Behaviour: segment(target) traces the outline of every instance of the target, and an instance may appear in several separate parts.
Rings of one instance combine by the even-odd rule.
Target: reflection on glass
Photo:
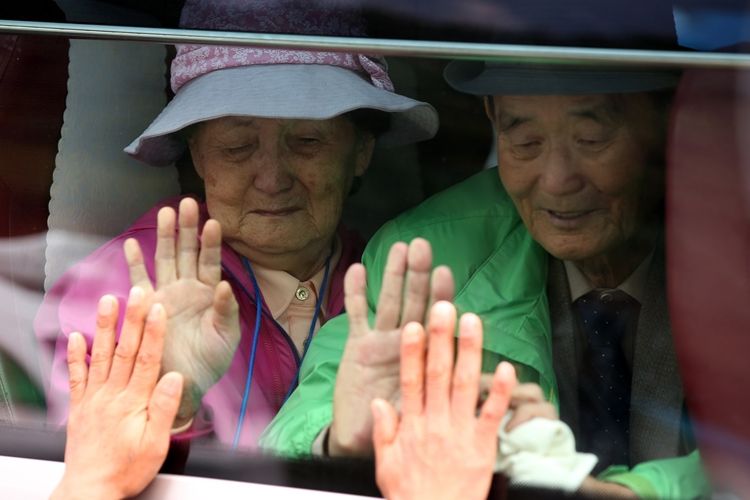
[[[665,145],[677,72],[646,68],[576,67],[555,68],[532,64],[454,62],[446,69],[442,60],[391,59],[388,66],[376,56],[245,48],[182,46],[174,50],[163,46],[117,42],[71,41],[25,37],[1,38],[2,181],[8,224],[1,247],[4,331],[0,348],[0,420],[41,420],[46,395],[48,420],[57,426],[67,419],[66,341],[73,330],[92,338],[98,297],[113,293],[123,306],[131,282],[146,286],[149,298],[167,304],[171,331],[163,366],[186,374],[188,388],[174,427],[178,440],[254,449],[265,430],[262,446],[285,455],[372,455],[370,399],[398,400],[398,342],[382,342],[399,334],[400,318],[423,319],[409,307],[416,300],[424,312],[430,290],[402,305],[399,286],[437,264],[451,267],[459,312],[476,312],[484,323],[483,371],[492,372],[501,360],[512,361],[520,378],[559,410],[559,419],[571,428],[578,449],[598,456],[598,464],[583,487],[606,494],[703,494],[707,488],[690,421],[670,330],[665,284]],[[428,17],[416,3],[367,5],[361,17],[350,7],[339,17],[287,9],[289,2],[263,2],[260,14],[230,10],[244,4],[226,1],[223,15],[211,15],[216,4],[186,1],[182,27],[282,32],[390,36],[402,27],[376,21],[393,13],[420,16],[431,29],[446,22],[440,2]],[[378,319],[362,328],[370,343],[346,339],[354,329],[344,315],[344,271],[360,258],[363,242],[386,220],[438,193],[376,234],[363,258],[367,269],[367,309]],[[414,247],[396,260],[396,282],[383,278],[391,243],[426,237],[432,248]],[[466,28],[478,11],[489,30],[487,5],[471,3],[454,22]],[[490,131],[494,130],[497,169],[484,170]],[[521,7],[506,4],[504,20],[525,28]],[[397,292],[384,306],[379,292],[390,287]],[[435,108],[442,119],[438,132]]]

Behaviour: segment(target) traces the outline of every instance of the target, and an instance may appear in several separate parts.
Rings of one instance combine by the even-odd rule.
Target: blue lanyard
[[[257,347],[261,324],[262,306],[262,294],[248,258],[242,257],[243,264],[252,282],[256,305],[256,316],[250,356],[248,364],[248,371],[238,421],[233,440],[232,449],[236,449],[239,443],[243,423],[246,415],[255,363]],[[333,249],[327,258],[321,288],[316,301],[315,310],[308,333],[303,345],[303,351],[300,361],[300,366],[306,354],[312,339],[325,295]],[[299,376],[299,366],[295,377],[285,397],[284,402],[288,399],[297,384]]]

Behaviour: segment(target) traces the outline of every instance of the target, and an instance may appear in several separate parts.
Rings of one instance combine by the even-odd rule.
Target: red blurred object
[[[18,236],[46,230],[50,189],[65,105],[67,89],[68,40],[61,38],[30,36],[0,35],[0,153],[0,238]]]
[[[669,267],[668,283],[672,325],[689,410],[693,419],[701,455],[718,490],[726,489],[742,496],[750,496],[750,348],[750,70],[686,70],[676,97],[669,148],[667,191],[667,247]]]

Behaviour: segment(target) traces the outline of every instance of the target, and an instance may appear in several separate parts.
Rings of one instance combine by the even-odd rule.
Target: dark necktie
[[[577,440],[579,451],[594,453],[600,459],[594,472],[598,472],[613,464],[629,465],[629,414],[631,390],[631,372],[622,348],[623,338],[632,321],[636,321],[640,305],[624,292],[617,290],[594,290],[576,300],[573,308],[578,314],[585,341],[582,371],[579,376],[579,416],[580,432]]]

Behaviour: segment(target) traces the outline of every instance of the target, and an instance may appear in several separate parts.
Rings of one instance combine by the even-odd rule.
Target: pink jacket
[[[68,335],[73,331],[80,331],[86,338],[90,349],[94,330],[97,300],[104,294],[113,294],[120,301],[120,325],[130,285],[129,274],[122,247],[126,238],[133,237],[140,241],[149,274],[154,281],[154,254],[156,242],[156,214],[163,205],[177,207],[180,198],[172,198],[159,204],[144,215],[122,234],[111,240],[66,272],[47,294],[35,320],[35,330],[43,349],[54,350],[49,389],[47,393],[48,419],[51,423],[63,425],[67,417],[68,395],[66,348]],[[222,277],[231,284],[240,307],[241,338],[239,346],[228,371],[204,396],[202,408],[193,426],[193,434],[201,435],[213,433],[221,442],[231,443],[237,424],[247,373],[256,313],[256,304],[251,281],[242,264],[240,256],[227,245],[222,245]],[[240,441],[241,447],[256,448],[258,437],[280,408],[297,372],[300,361],[290,337],[273,319],[264,305],[251,390]],[[343,248],[339,263],[332,272],[326,318],[343,313],[343,279],[345,271],[352,263],[359,262],[363,246],[362,241],[355,233],[340,228],[339,233]],[[201,204],[201,225],[208,218],[205,205]]]

